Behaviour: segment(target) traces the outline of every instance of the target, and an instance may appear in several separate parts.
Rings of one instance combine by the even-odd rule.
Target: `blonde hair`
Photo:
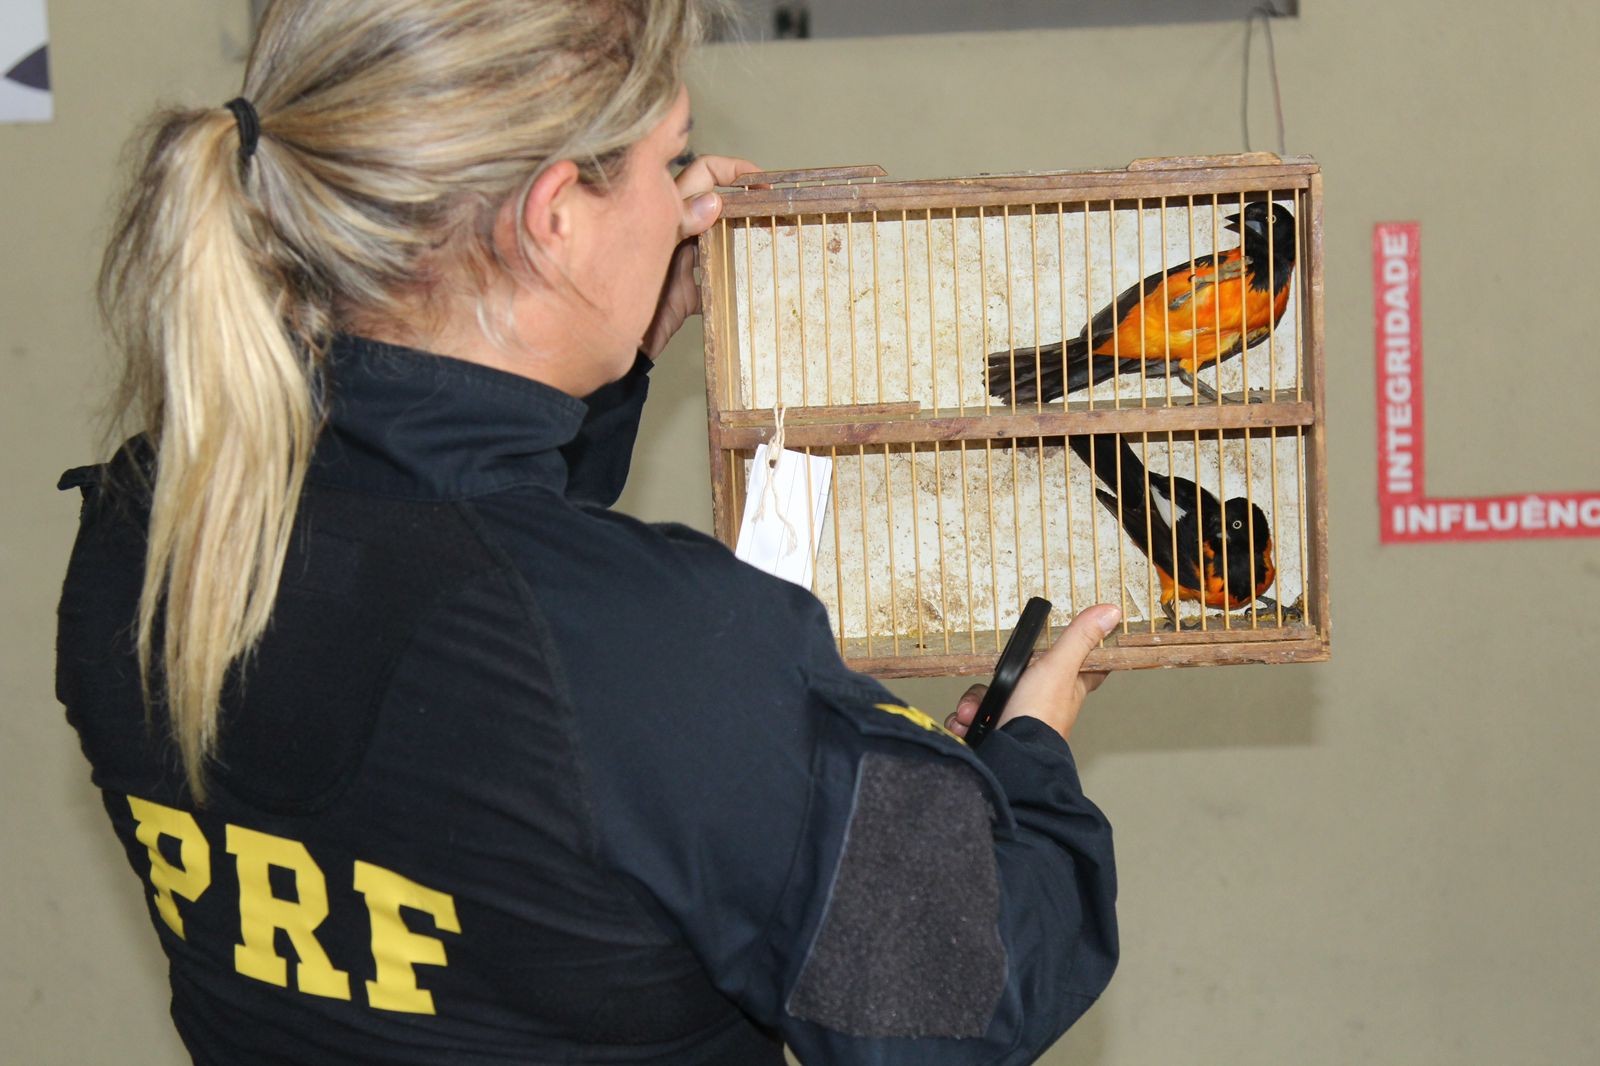
[[[248,62],[243,92],[260,115],[259,144],[245,160],[236,116],[224,107],[159,114],[100,271],[100,304],[125,363],[115,413],[145,429],[157,455],[136,643],[147,709],[160,690],[192,794],[204,802],[206,763],[217,747],[219,698],[230,668],[243,665],[267,627],[320,420],[318,376],[330,333],[354,322],[407,323],[441,298],[484,293],[492,279],[535,265],[508,261],[495,240],[495,217],[552,161],[571,159],[587,182],[603,183],[669,108],[680,84],[682,57],[703,31],[709,0],[276,0],[265,13]],[[161,685],[152,684],[152,662],[159,642]]]

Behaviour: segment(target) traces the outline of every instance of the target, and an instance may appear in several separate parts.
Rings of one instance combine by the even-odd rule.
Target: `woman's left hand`
[[[697,259],[697,237],[715,223],[720,214],[722,202],[714,187],[730,185],[739,175],[758,172],[763,168],[752,162],[740,158],[717,156],[699,156],[676,177],[676,184],[683,197],[682,220],[680,226],[681,242],[672,257],[655,315],[643,338],[642,347],[646,355],[655,359],[689,316],[701,311],[700,291],[694,276]]]

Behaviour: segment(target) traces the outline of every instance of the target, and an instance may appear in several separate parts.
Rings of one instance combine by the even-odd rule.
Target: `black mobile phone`
[[[1051,602],[1041,597],[1032,597],[1027,603],[1000,657],[995,673],[966,736],[967,745],[974,748],[980,745],[995,726],[1017,682],[1029,663],[1035,646],[1051,611]]]

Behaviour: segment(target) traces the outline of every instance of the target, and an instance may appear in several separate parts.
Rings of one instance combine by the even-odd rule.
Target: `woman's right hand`
[[[1100,604],[1081,610],[1045,653],[1029,666],[1018,682],[995,728],[1018,716],[1036,717],[1068,739],[1087,694],[1097,689],[1107,676],[1105,672],[1085,672],[1081,668],[1086,656],[1117,626],[1122,614],[1116,605]],[[987,686],[975,683],[960,699],[957,709],[946,718],[945,725],[955,735],[964,737],[977,712]]]

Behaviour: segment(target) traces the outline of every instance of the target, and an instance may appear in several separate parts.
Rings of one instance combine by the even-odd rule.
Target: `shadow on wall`
[[[1300,14],[1300,0],[1075,0],[1070,4],[1054,0],[1010,0],[1002,4],[977,4],[967,0],[878,0],[872,4],[853,0],[737,0],[737,12],[723,35],[751,41],[956,32],[1013,31],[1047,28],[1126,26],[1241,20],[1256,12],[1290,18]]]
[[[1086,772],[1103,756],[1133,753],[1163,753],[1309,747],[1319,742],[1319,699],[1316,689],[1319,663],[1129,671],[1113,674],[1088,703],[1081,728],[1074,732],[1073,746],[1077,761]],[[886,683],[891,690],[936,718],[944,717],[971,683],[988,681],[987,677],[890,680]]]
[[[1308,747],[1318,742],[1317,663],[1270,666],[1238,666],[1133,672],[1111,678],[1090,707],[1096,718],[1081,740],[1085,762],[1100,754],[1132,752],[1178,752],[1217,749]]]

